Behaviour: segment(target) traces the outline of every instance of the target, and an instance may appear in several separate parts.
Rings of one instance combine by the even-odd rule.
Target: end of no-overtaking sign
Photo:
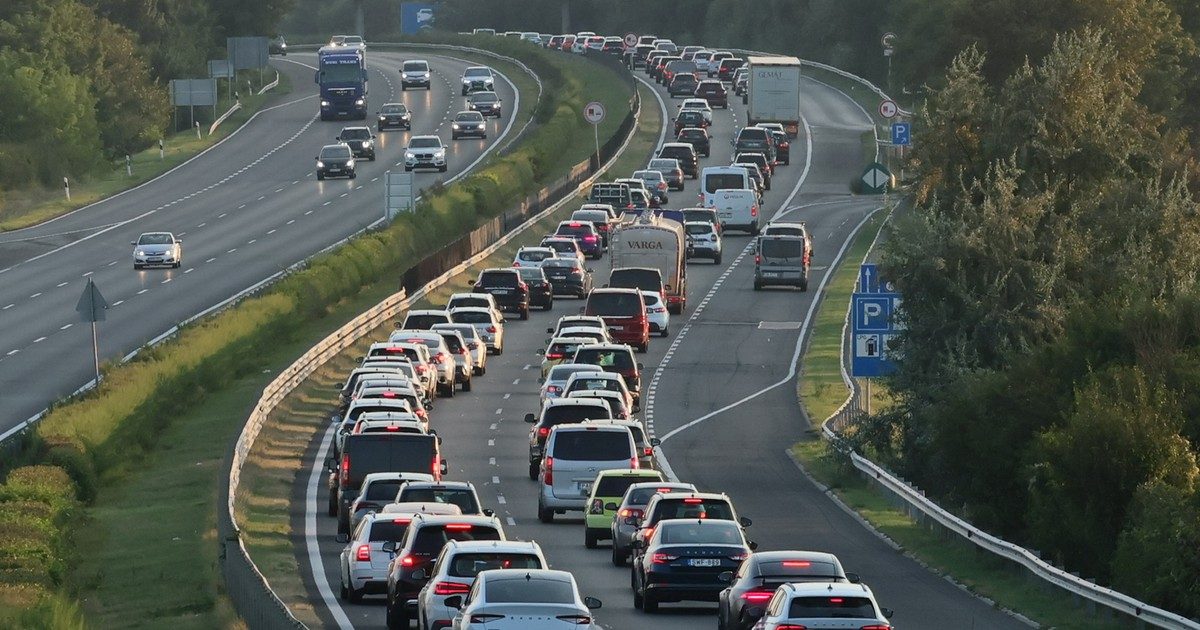
[[[584,116],[588,123],[595,125],[599,124],[605,117],[605,109],[602,103],[596,101],[592,101],[587,104],[584,109]]]

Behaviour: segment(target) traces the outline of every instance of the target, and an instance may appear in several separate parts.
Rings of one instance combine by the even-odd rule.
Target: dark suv
[[[695,91],[695,97],[704,99],[709,103],[710,107],[720,107],[728,109],[728,94],[726,89],[719,80],[706,80],[700,82]]]
[[[711,140],[707,130],[701,127],[686,127],[678,130],[676,139],[678,142],[691,144],[696,152],[705,157],[709,157],[711,153]]]
[[[691,96],[695,92],[698,82],[693,74],[687,73],[678,74],[671,78],[668,88],[668,93],[670,97],[681,96]]]
[[[318,180],[323,180],[327,177],[345,176],[351,179],[356,179],[355,161],[350,147],[343,143],[323,146],[316,159],[316,176]]]
[[[770,163],[774,163],[776,159],[774,137],[769,130],[757,127],[744,127],[738,133],[734,142],[735,153],[762,153]]]
[[[674,132],[677,136],[684,128],[707,128],[709,124],[700,110],[682,110],[677,116],[674,122]]]
[[[531,306],[537,306],[545,310],[551,310],[553,306],[553,286],[541,267],[522,267],[517,269],[522,279],[529,288],[529,300]]]
[[[587,221],[566,220],[561,222],[556,229],[555,236],[568,237],[576,241],[581,251],[588,257],[595,259],[601,258],[603,253],[603,244],[601,236],[595,225]]]
[[[413,518],[399,543],[385,542],[382,550],[394,554],[394,559],[389,566],[387,581],[386,623],[388,628],[408,628],[412,613],[416,613],[416,601],[419,593],[429,580],[433,563],[447,541],[466,541],[470,540],[499,541],[506,540],[500,520],[493,516],[471,516],[467,515],[439,516],[418,514]]]
[[[680,167],[686,175],[692,179],[697,179],[699,176],[699,168],[697,152],[692,144],[684,142],[665,143],[658,153],[657,157],[662,158],[673,158],[679,161]]]
[[[729,520],[739,523],[741,527],[749,527],[752,523],[750,519],[738,516],[729,497],[723,493],[669,492],[656,494],[651,498],[644,511],[644,517],[627,517],[626,524],[635,525],[639,527],[633,538],[644,542],[649,539],[659,521],[671,519],[688,518]],[[635,549],[634,556],[639,553]]]
[[[356,158],[363,157],[373,162],[376,158],[376,154],[373,142],[374,136],[368,127],[347,127],[342,129],[336,139],[350,147],[352,153]]]
[[[524,282],[516,269],[508,268],[493,268],[482,271],[473,286],[473,292],[491,294],[501,310],[518,312],[523,320],[528,319],[529,314],[530,294],[528,285]]]

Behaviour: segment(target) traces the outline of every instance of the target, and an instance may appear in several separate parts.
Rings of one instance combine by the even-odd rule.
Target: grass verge
[[[157,145],[130,156],[133,176],[128,175],[123,160],[113,164],[109,171],[92,175],[70,184],[71,199],[67,200],[62,189],[51,189],[39,187],[4,192],[4,202],[0,204],[0,233],[32,226],[101,200],[146,182],[179,165],[215,144],[235,131],[260,109],[267,100],[289,93],[292,87],[287,76],[280,72],[280,83],[276,88],[262,95],[244,95],[241,100],[243,107],[232,115],[211,135],[207,135],[207,125],[201,124],[203,137],[198,139],[194,131],[188,130],[169,135],[164,140],[163,158],[160,158]],[[225,87],[220,88],[221,99],[225,98]],[[223,99],[219,109],[228,109]]]
[[[793,445],[792,453],[809,475],[832,490],[847,505],[868,521],[872,526],[901,546],[906,553],[939,574],[951,576],[957,583],[995,602],[998,606],[1015,611],[1047,627],[1060,628],[1082,627],[1078,608],[1059,591],[1032,577],[1016,566],[954,536],[947,536],[921,525],[890,503],[885,495],[830,449],[818,430],[813,430],[814,438]],[[868,252],[876,233],[882,228],[884,213],[880,212],[867,223],[857,236],[830,282],[814,320],[811,340],[803,358],[803,369],[798,384],[800,402],[814,426],[828,417],[846,400],[848,393],[841,377],[842,327],[858,274],[858,266]],[[890,393],[883,384],[875,383],[872,388],[872,410],[880,410],[893,403]],[[1089,628],[1120,628],[1124,625],[1116,621],[1088,617],[1084,623]]]
[[[309,624],[319,621],[304,584],[305,567],[298,562],[293,540],[303,533],[290,531],[289,502],[298,474],[307,475],[302,456],[316,433],[327,429],[329,411],[334,399],[333,386],[340,382],[373,340],[387,336],[391,328],[385,325],[316,372],[284,401],[263,427],[243,472],[237,506],[245,543],[256,563],[279,595],[297,617]],[[488,258],[429,295],[425,303],[444,303],[450,294],[467,288],[479,269],[491,266],[508,266],[519,247],[535,243],[561,219],[575,209],[577,203],[568,203],[560,210],[536,224]],[[626,173],[642,166],[655,149],[662,122],[658,108],[650,105],[654,98],[646,88],[640,88],[644,104],[640,124],[626,152],[616,161],[610,173]],[[369,305],[363,303],[357,310],[343,312],[347,320]],[[382,299],[388,292],[376,292],[376,299]]]

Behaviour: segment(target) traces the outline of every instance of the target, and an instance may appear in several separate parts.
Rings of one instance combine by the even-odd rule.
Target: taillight
[[[515,260],[512,266],[512,267],[517,268],[521,267],[520,262]]]
[[[470,615],[469,621],[471,624],[480,623],[486,624],[492,621],[503,619],[505,615],[497,614],[491,614],[478,613]]]
[[[466,355],[468,350],[464,347],[459,347],[459,348],[456,352],[456,354],[462,355]]]
[[[543,427],[538,429],[538,433],[539,437],[544,438],[548,436],[550,429],[547,427]]]
[[[632,517],[641,518],[643,515],[643,510],[634,508],[627,508],[620,510],[619,515],[622,518],[627,518]]]
[[[808,630],[807,626],[796,624],[785,624],[777,626],[777,630]],[[871,626],[874,628],[879,626]],[[866,630],[866,628],[862,629]]]
[[[873,624],[867,626],[863,626],[858,630],[892,630],[892,626]],[[806,630],[805,628],[799,627],[802,630]]]
[[[683,499],[684,504],[703,504],[703,499],[692,497]]]
[[[753,205],[751,208],[751,216],[753,217],[757,217],[758,215],[758,209],[757,205]]]
[[[370,555],[370,546],[367,544],[362,544],[357,547],[356,554],[356,560],[360,562],[369,562],[371,558]]]
[[[739,553],[730,554],[729,558],[736,562],[741,562],[747,559],[751,555],[747,552],[739,552]]]
[[[755,256],[755,263],[756,265],[761,264],[761,256],[757,254]]]
[[[442,581],[435,584],[434,589],[434,595],[443,596],[468,593],[470,589],[469,585],[455,582]]]
[[[591,617],[586,615],[558,615],[556,619],[577,625],[582,625],[589,626],[592,622]]]
[[[556,353],[546,353],[546,359],[551,360],[561,360],[566,356],[562,353]]]
[[[345,486],[349,486],[350,454],[343,454],[341,465],[340,485]]]
[[[583,239],[584,241],[589,243],[593,243],[596,241],[597,237],[594,235],[586,235]]]
[[[653,447],[646,447],[642,450],[645,456],[649,456],[653,455]]]
[[[741,599],[751,604],[761,604],[766,602],[773,596],[774,592],[773,590],[752,590],[746,592],[741,595]]]
[[[810,561],[788,561],[784,560],[782,564],[786,567],[808,568],[812,566]]]
[[[497,326],[493,325],[486,328],[486,332],[491,333],[495,333],[498,331]]]
[[[456,531],[468,531],[472,529],[473,525],[469,523],[450,523],[445,525],[445,530]]]
[[[425,409],[423,408],[418,408],[415,412],[417,416],[423,419],[426,417],[427,413]]]
[[[407,567],[411,567],[415,565],[415,559],[412,555],[402,557],[400,561],[401,566]]]
[[[678,555],[673,555],[661,552],[657,552],[652,555],[651,560],[653,564],[667,564],[678,559]]]
[[[638,469],[640,465],[638,457],[630,457],[630,464],[629,468],[634,469]]]
[[[528,285],[524,282],[522,281],[517,284],[518,289],[524,291],[528,289]]]
[[[546,485],[553,485],[553,458],[548,456],[543,459],[544,470],[543,481]]]
[[[440,455],[435,455],[431,466],[432,474],[435,479],[440,479],[441,473],[441,462]]]
[[[547,393],[558,394],[562,393],[562,387],[553,385],[547,387]]]

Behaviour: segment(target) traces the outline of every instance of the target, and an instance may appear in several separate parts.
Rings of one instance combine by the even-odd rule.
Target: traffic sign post
[[[106,312],[108,308],[108,304],[91,278],[90,277],[76,306],[76,311],[80,314],[83,321],[91,324],[96,385],[100,383],[100,369],[98,349],[98,333],[96,323],[106,320]]]
[[[592,101],[587,104],[584,109],[584,116],[586,121],[593,125],[595,144],[595,150],[597,162],[597,167],[599,167],[600,161],[600,154],[598,138],[598,126],[603,120],[605,116],[605,109],[602,103],[596,101]]]
[[[896,321],[896,316],[900,309],[901,297],[892,283],[883,279],[876,264],[863,264],[860,268],[858,291],[852,295],[852,350],[851,372],[854,377],[867,379],[865,383],[865,406],[867,414],[871,414],[871,396],[870,379],[891,374],[896,370],[895,357],[889,352],[893,340],[902,328]]]
[[[863,185],[862,193],[867,194],[883,194],[887,192],[891,184],[892,176],[889,169],[883,164],[876,162],[867,166],[861,178]]]

